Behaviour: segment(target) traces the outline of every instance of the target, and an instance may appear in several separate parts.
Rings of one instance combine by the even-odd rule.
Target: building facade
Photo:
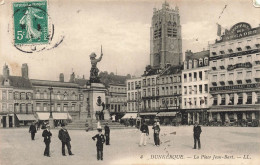
[[[126,84],[127,82],[127,108],[126,112],[128,113],[132,112],[136,112],[137,113],[141,108],[141,103],[140,105],[141,99],[141,90],[142,88],[141,77],[136,77],[138,78],[127,79]],[[139,105],[138,103],[139,101]],[[141,89],[138,89],[139,88]]]
[[[177,6],[176,5],[175,9],[170,8],[169,4],[166,2],[162,4],[162,9],[158,10],[154,8],[152,20],[152,24],[150,30],[150,65],[155,68],[164,68],[167,64],[171,64],[173,66],[181,65],[182,63],[182,43],[181,30],[179,10]]]
[[[28,73],[27,75],[23,74],[23,67],[22,69],[22,76],[14,76],[10,75],[9,67],[6,65],[4,65],[3,70],[3,75],[0,75],[0,111],[1,127],[15,127],[20,125],[26,124],[26,122],[35,120],[36,119],[33,114],[33,89],[29,79],[28,78]],[[24,67],[25,65],[22,66]]]
[[[209,80],[208,76],[209,70],[209,50],[202,51],[200,52],[194,53],[189,50],[185,52],[185,58],[184,65],[182,73],[182,103],[183,119],[183,123],[188,124],[194,124],[195,121],[197,121],[201,124],[204,124],[207,120],[207,111],[211,105],[209,90]]]
[[[223,124],[230,125],[258,125],[259,121],[260,97],[260,27],[252,28],[248,23],[242,22],[236,24],[229,29],[231,30],[226,30],[224,35],[221,36],[221,39],[210,45],[210,69],[211,67],[210,76],[210,93],[212,96],[213,105],[209,113],[209,119],[210,121],[219,125]]]
[[[116,115],[116,120],[124,115],[127,110],[127,92],[126,85],[124,84],[109,84],[108,88],[107,89],[106,99],[107,105],[111,115]]]

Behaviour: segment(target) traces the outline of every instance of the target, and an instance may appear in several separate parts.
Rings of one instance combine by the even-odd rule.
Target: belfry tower
[[[172,66],[176,66],[182,64],[182,45],[181,28],[180,21],[179,10],[177,6],[173,9],[170,8],[168,3],[166,2],[162,4],[162,9],[158,10],[154,8],[152,20],[152,24],[150,30],[150,65],[154,68],[164,68],[167,64],[171,64]]]

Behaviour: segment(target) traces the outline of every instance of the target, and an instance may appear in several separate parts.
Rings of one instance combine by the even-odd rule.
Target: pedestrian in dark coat
[[[199,126],[197,121],[195,121],[194,127],[193,130],[194,135],[193,133],[194,139],[194,148],[192,149],[196,149],[196,145],[198,141],[198,149],[202,148],[201,147],[200,139],[200,135],[202,131],[200,126]]]
[[[50,126],[47,126],[47,128],[44,126],[43,128],[44,130],[42,134],[42,137],[44,137],[45,148],[44,152],[44,156],[50,157],[50,145],[52,133],[50,131]]]
[[[31,140],[34,140],[35,134],[36,133],[37,133],[36,127],[34,122],[30,125],[29,132],[30,134],[31,132]]]
[[[65,144],[67,147],[69,155],[73,155],[71,151],[71,145],[70,143],[71,139],[69,134],[66,128],[65,129],[65,125],[63,122],[61,125],[62,129],[59,130],[59,133],[58,138],[61,140],[62,144],[62,155],[65,156],[66,156],[65,151]]]
[[[132,115],[129,120],[129,122],[131,126],[132,127],[133,127],[134,121],[132,117]]]
[[[106,145],[110,145],[110,129],[108,125],[108,123],[106,123],[105,128],[104,126],[105,131]]]
[[[105,142],[105,138],[103,134],[102,133],[102,129],[98,129],[98,134],[97,134],[91,138],[94,140],[97,139],[96,145],[97,149],[97,160],[101,160],[99,159],[103,160],[103,143]]]
[[[155,122],[153,127],[151,128],[154,129],[154,140],[155,146],[160,146],[160,138],[159,140],[160,129],[159,125]]]
[[[140,141],[139,146],[142,146],[142,143],[145,147],[146,145],[146,140],[147,138],[145,137],[149,135],[149,130],[147,125],[145,121],[144,120],[143,124],[142,124],[140,129],[141,133]]]

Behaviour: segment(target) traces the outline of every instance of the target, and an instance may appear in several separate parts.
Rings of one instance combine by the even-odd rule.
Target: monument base
[[[94,130],[93,129],[93,125],[92,118],[87,118],[87,120],[86,124],[87,122],[86,127],[86,131]]]

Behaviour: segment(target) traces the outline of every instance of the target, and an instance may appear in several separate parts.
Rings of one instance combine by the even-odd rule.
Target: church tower
[[[154,8],[152,20],[152,24],[150,30],[150,65],[154,68],[164,68],[167,64],[171,64],[172,66],[176,66],[182,64],[182,43],[181,30],[179,10],[177,6],[173,9],[168,6],[170,5],[166,2],[162,4],[162,9],[158,10]]]

